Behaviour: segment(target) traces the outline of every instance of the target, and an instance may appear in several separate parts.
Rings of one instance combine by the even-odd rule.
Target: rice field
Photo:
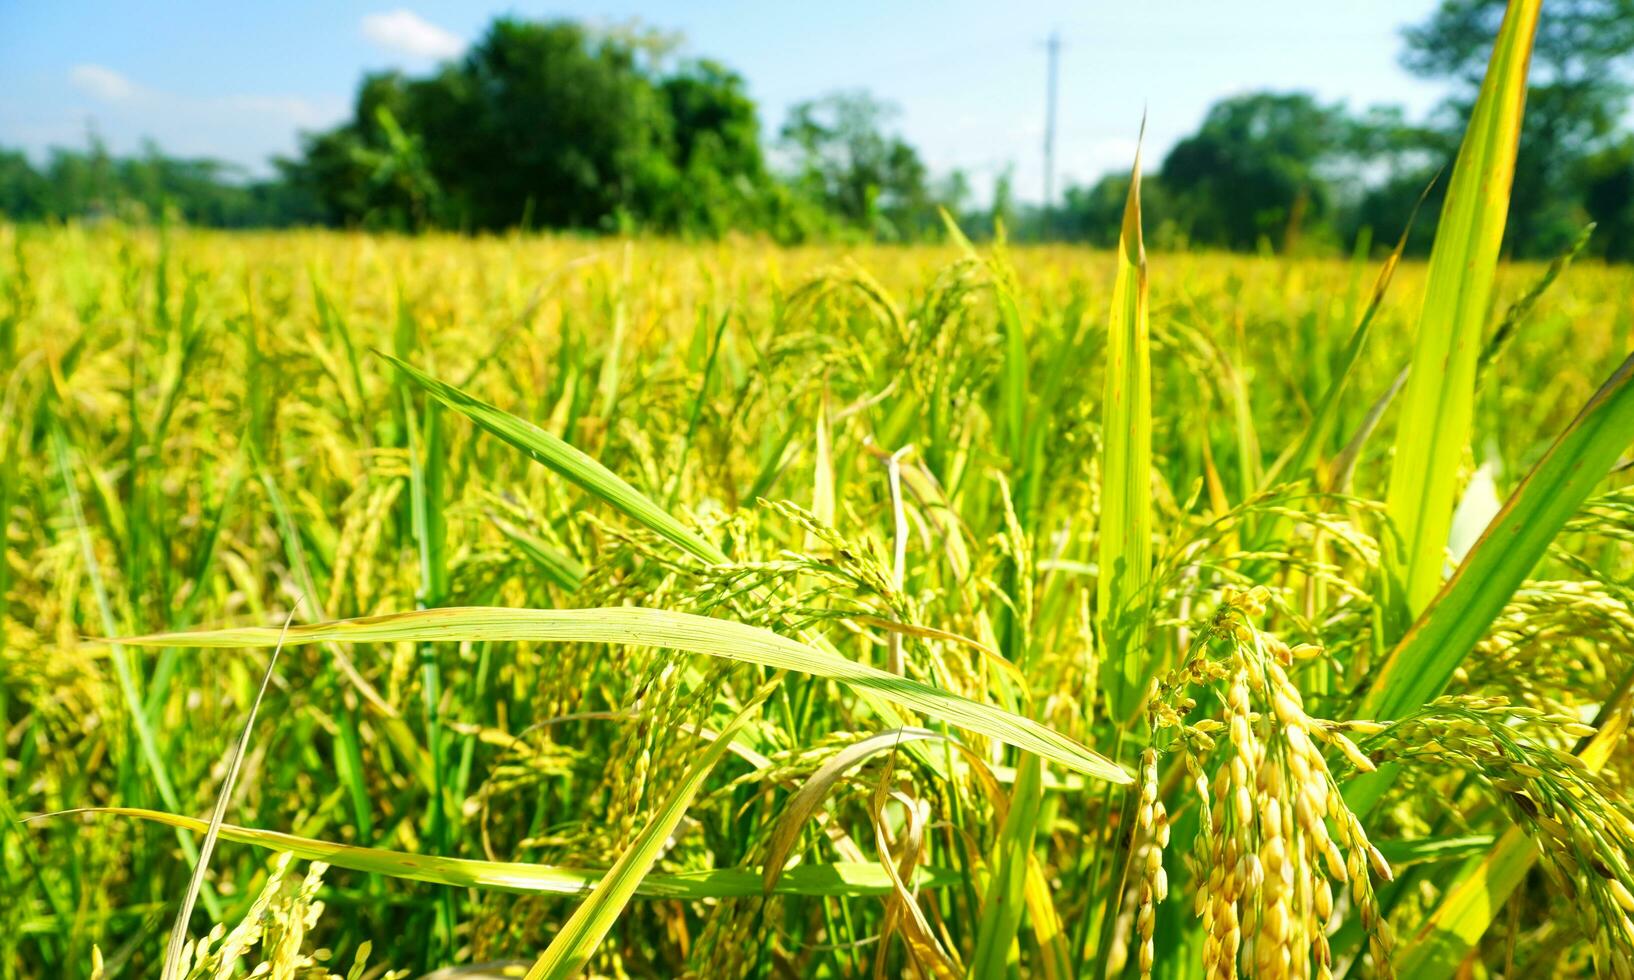
[[[1634,666],[1634,486],[1623,463],[1634,437],[1634,270],[1584,260],[1512,265],[1498,256],[1528,6],[1505,27],[1427,264],[1378,249],[1344,258],[1145,252],[1135,182],[1118,251],[983,244],[779,248],[759,241],[221,233],[115,225],[0,226],[0,976],[221,977],[1447,977],[1634,976],[1634,756],[1626,747]]]

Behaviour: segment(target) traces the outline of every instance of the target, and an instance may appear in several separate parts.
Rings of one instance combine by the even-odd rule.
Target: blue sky
[[[763,128],[774,134],[790,104],[835,90],[864,87],[900,107],[897,126],[938,174],[963,167],[983,197],[1002,168],[1013,163],[1019,196],[1035,200],[1041,191],[1045,39],[1053,28],[1063,37],[1058,128],[1058,185],[1129,166],[1143,107],[1149,112],[1148,153],[1156,157],[1193,128],[1217,97],[1258,88],[1301,89],[1357,107],[1392,101],[1420,114],[1438,102],[1445,89],[1409,76],[1398,64],[1401,26],[1424,19],[1435,0],[1181,0],[1045,2],[954,0],[943,2],[574,2],[495,5],[410,0],[410,5],[291,1],[278,3],[0,0],[0,144],[39,153],[49,145],[83,145],[90,125],[118,152],[132,151],[146,135],[172,153],[215,156],[264,172],[267,156],[292,152],[298,130],[328,126],[344,117],[362,71],[391,67],[422,72],[475,37],[499,13],[619,23],[635,20],[686,36],[681,54],[715,57],[743,73],[761,107]]]

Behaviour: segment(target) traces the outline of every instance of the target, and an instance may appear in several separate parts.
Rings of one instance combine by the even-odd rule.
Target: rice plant
[[[1338,261],[1145,251],[1136,166],[1117,253],[1007,244],[838,248],[552,238],[245,234],[102,226],[0,227],[0,506],[7,544],[0,570],[0,972],[6,976],[1225,977],[1634,976],[1634,770],[1625,739],[1634,695],[1634,498],[1620,460],[1634,441],[1627,271],[1588,263],[1506,265],[1499,255],[1537,0],[1513,0],[1449,187],[1433,258]]]

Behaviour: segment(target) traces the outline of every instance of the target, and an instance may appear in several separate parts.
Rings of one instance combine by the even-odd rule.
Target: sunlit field
[[[1563,253],[1555,263],[1507,263],[1500,254],[1531,3],[1506,20],[1427,262],[1397,260],[1395,227],[1350,258],[1146,250],[1135,179],[1115,251],[970,240],[951,227],[945,245],[777,247],[763,240],[214,232],[105,223],[0,225],[0,976],[65,976],[486,977],[1634,977],[1634,758],[1624,738],[1634,697],[1634,490],[1624,461],[1634,436],[1634,271]]]
[[[150,974],[201,827],[140,814],[61,817],[17,826],[19,815],[109,805],[207,818],[268,660],[266,651],[106,647],[81,638],[231,624],[276,625],[457,606],[551,609],[646,607],[748,623],[1037,721],[1137,771],[1147,725],[1118,726],[1098,698],[1095,626],[1107,316],[1116,257],[1068,248],[809,249],[556,239],[400,239],[337,234],[234,235],[102,228],[6,229],[5,564],[5,961],[15,975],[85,972],[97,945],[111,973]],[[285,650],[248,746],[224,841],[212,860],[197,922],[238,923],[275,874],[292,887],[323,856],[333,865],[265,941],[342,973],[362,943],[395,968],[530,957],[561,929],[586,887],[648,828],[733,716],[778,676],[660,846],[652,872],[591,962],[605,974],[726,976],[732,968],[840,976],[973,956],[1016,788],[1015,752],[981,733],[892,709],[832,680],[660,649],[631,637],[607,644],[487,641],[324,643]],[[1321,648],[1286,669],[1312,717],[1341,717],[1384,653],[1373,580],[1393,437],[1409,420],[1392,404],[1368,437],[1369,411],[1408,360],[1424,269],[1410,264],[1396,274],[1310,475],[1274,470],[1309,425],[1373,291],[1379,263],[1159,254],[1151,257],[1153,643],[1166,657],[1232,657],[1231,646]],[[1553,767],[1522,781],[1554,788],[1574,737],[1558,719],[1588,720],[1626,684],[1630,515],[1616,476],[1602,486],[1455,676],[1447,709],[1516,730]],[[1479,378],[1469,486],[1456,526],[1464,547],[1605,377],[1628,339],[1630,272],[1576,264],[1535,303]],[[1147,857],[1128,791],[1053,765],[1029,804],[1034,844],[1019,955],[1033,976],[1052,946],[1074,963],[1126,960]],[[1434,753],[1412,761],[1366,825],[1399,879],[1366,898],[1406,937],[1437,907],[1464,860],[1489,852],[1522,788]],[[391,353],[580,448],[726,557],[703,561],[644,520],[438,403],[378,352]],[[1532,878],[1483,946],[1575,970],[1587,948],[1547,877]],[[1195,835],[1199,806],[1174,742],[1158,773],[1171,820]],[[1167,887],[1185,894],[1209,873],[1196,844],[1170,838]],[[1425,753],[1420,740],[1361,730],[1352,739],[1374,756]],[[1216,735],[1224,703],[1195,688],[1189,740]],[[1501,274],[1495,320],[1547,271],[1517,266]],[[1171,900],[1156,927],[1197,941],[1190,910]],[[762,894],[761,869],[772,852],[792,862],[773,895]],[[1623,753],[1601,776],[1607,793],[1630,775]]]

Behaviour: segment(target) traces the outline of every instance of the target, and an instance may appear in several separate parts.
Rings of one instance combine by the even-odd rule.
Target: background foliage
[[[21,220],[109,215],[157,217],[169,211],[189,223],[227,227],[320,225],[415,231],[433,227],[473,232],[522,227],[602,231],[646,230],[697,237],[745,230],[786,242],[831,237],[913,240],[941,235],[940,207],[984,238],[1000,219],[1015,240],[1048,238],[1114,245],[1126,176],[1117,172],[1087,186],[1067,186],[1051,213],[1014,204],[1003,172],[977,208],[968,176],[955,172],[934,180],[919,154],[891,128],[892,107],[861,91],[834,93],[797,104],[780,123],[761,119],[743,78],[718,61],[674,59],[675,38],[654,31],[502,18],[464,55],[423,76],[377,73],[360,81],[351,120],[332,130],[305,134],[298,157],[275,161],[273,177],[253,180],[217,163],[166,158],[156,146],[134,159],[112,159],[94,140],[86,151],[58,149],[45,162],[0,152],[0,213]],[[1224,96],[1146,181],[1148,237],[1160,246],[1340,252],[1393,239],[1428,186],[1432,191],[1407,243],[1410,254],[1423,254],[1434,234],[1441,189],[1432,186],[1451,160],[1504,5],[1502,0],[1445,0],[1426,21],[1405,31],[1403,61],[1412,72],[1451,83],[1454,93],[1431,118],[1409,121],[1397,107],[1329,105],[1301,92],[1251,92]],[[1626,125],[1634,28],[1634,0],[1563,0],[1550,6],[1540,30],[1505,248],[1516,257],[1551,258],[1566,250],[1588,222],[1598,224],[1588,251],[1615,260],[1634,260],[1634,140]]]

